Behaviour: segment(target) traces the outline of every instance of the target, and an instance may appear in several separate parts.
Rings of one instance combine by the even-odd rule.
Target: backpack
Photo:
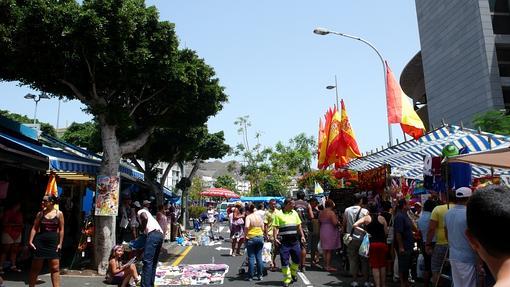
[[[309,221],[308,214],[308,203],[304,201],[300,200],[299,202],[297,201],[295,202],[299,204],[296,204],[295,206],[295,210],[298,214],[302,223],[301,225],[304,227],[306,227],[307,222]],[[301,204],[304,203],[306,204]]]

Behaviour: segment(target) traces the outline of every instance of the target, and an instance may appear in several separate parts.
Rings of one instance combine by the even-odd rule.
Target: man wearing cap
[[[142,205],[143,203],[143,208],[149,211],[150,213],[150,209],[151,201],[147,200],[143,200]]]
[[[297,281],[297,273],[299,266],[301,254],[301,247],[300,243],[305,244],[306,242],[301,224],[301,220],[298,214],[294,209],[294,199],[288,198],[284,200],[282,212],[276,214],[274,218],[274,242],[280,246],[280,255],[282,268],[281,268],[283,275],[283,286],[288,287],[290,283]]]
[[[449,260],[451,265],[453,282],[455,286],[475,287],[477,282],[476,266],[477,260],[476,254],[469,244],[465,231],[467,229],[466,204],[472,194],[471,188],[467,187],[462,187],[457,189],[455,193],[456,205],[451,208],[445,215],[445,232],[449,247]]]

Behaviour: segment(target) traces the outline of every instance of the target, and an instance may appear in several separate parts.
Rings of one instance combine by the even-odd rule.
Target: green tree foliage
[[[287,196],[289,192],[288,191],[288,185],[290,182],[290,177],[284,175],[278,174],[270,174],[261,182],[260,186],[261,194],[268,196]]]
[[[314,137],[307,137],[303,132],[290,140],[288,145],[284,145],[283,143],[279,142],[276,144],[275,149],[270,158],[273,168],[287,171],[292,175],[301,174],[311,171],[311,165],[312,157],[316,155],[316,143]]]
[[[316,171],[311,171],[302,175],[298,180],[298,187],[301,189],[305,189],[313,192],[315,186],[315,182],[319,183],[323,188],[339,188],[339,182],[335,175],[333,170],[314,170]]]
[[[18,114],[16,113],[12,113],[6,110],[0,110],[0,115],[17,122],[25,124],[31,124],[33,123],[33,119],[28,118],[27,116]],[[47,123],[40,122],[40,121],[36,119],[36,123],[40,124],[40,128],[42,132],[54,137],[57,137],[56,131],[54,127],[51,124]]]
[[[17,81],[36,90],[70,100],[79,99],[99,123],[104,154],[100,173],[107,175],[117,175],[122,155],[132,154],[142,147],[156,128],[162,127],[183,128],[205,124],[208,118],[218,112],[227,98],[212,68],[192,50],[179,50],[173,23],[160,20],[156,7],[146,7],[143,0],[116,0],[50,1],[38,0],[28,1],[2,0],[0,7],[0,81]],[[99,217],[96,223],[96,251],[99,274],[105,274],[111,245],[115,240],[114,220],[108,217]]]
[[[475,127],[480,129],[483,131],[497,134],[506,135],[510,135],[510,116],[503,111],[488,111],[488,112],[478,115],[474,117],[473,123]]]
[[[66,130],[62,136],[63,140],[74,145],[86,148],[91,151],[98,153],[102,151],[101,138],[100,130],[97,122],[90,121],[83,123],[77,123],[73,122]]]
[[[279,141],[274,148],[263,147],[260,143],[260,133],[257,133],[255,137],[257,143],[251,149],[247,136],[248,132],[247,127],[252,126],[248,119],[248,115],[237,119],[235,123],[238,127],[238,133],[243,137],[243,143],[238,145],[234,151],[234,155],[242,157],[240,173],[251,183],[251,195],[288,195],[288,187],[291,182],[293,177],[304,173],[310,171],[312,158],[316,153],[315,149],[316,145],[313,137],[308,137],[304,134],[300,134],[291,139],[287,146]]]
[[[199,177],[194,177],[192,180],[192,181],[189,194],[189,199],[194,200],[198,200],[201,198],[200,193],[204,188],[204,184],[201,178]]]
[[[219,176],[216,178],[216,182],[214,183],[214,187],[219,188],[224,188],[232,191],[237,192],[236,183],[235,179],[232,176],[228,175],[221,175],[223,176]]]

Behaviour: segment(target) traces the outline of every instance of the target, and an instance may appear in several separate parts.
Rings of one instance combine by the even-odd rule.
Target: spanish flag
[[[331,108],[326,112],[324,125],[322,125],[322,121],[320,121],[319,132],[319,139],[318,162],[318,168],[321,169],[327,168],[330,165],[327,152],[328,148],[330,132],[331,124],[334,113],[336,113],[336,106],[332,111]]]
[[[415,111],[408,96],[404,93],[395,78],[386,61],[386,79],[387,83],[386,87],[388,122],[390,123],[399,123],[404,133],[405,133],[411,136],[415,139],[417,139],[424,135],[425,129],[424,124]]]
[[[345,165],[353,159],[361,156],[355,137],[355,135],[349,121],[344,102],[345,101],[341,100],[341,115],[337,111],[333,117],[330,132],[330,143],[328,146],[328,157],[332,159],[331,163],[335,163],[335,167],[341,167]]]

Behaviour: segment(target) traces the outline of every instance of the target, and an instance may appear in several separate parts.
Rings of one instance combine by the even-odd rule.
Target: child
[[[127,287],[131,278],[133,278],[137,286],[139,280],[137,271],[134,263],[129,264],[122,264],[122,257],[124,253],[123,247],[120,245],[115,245],[113,248],[109,258],[109,263],[108,272],[106,277],[106,281],[110,284],[117,284],[123,287]]]

